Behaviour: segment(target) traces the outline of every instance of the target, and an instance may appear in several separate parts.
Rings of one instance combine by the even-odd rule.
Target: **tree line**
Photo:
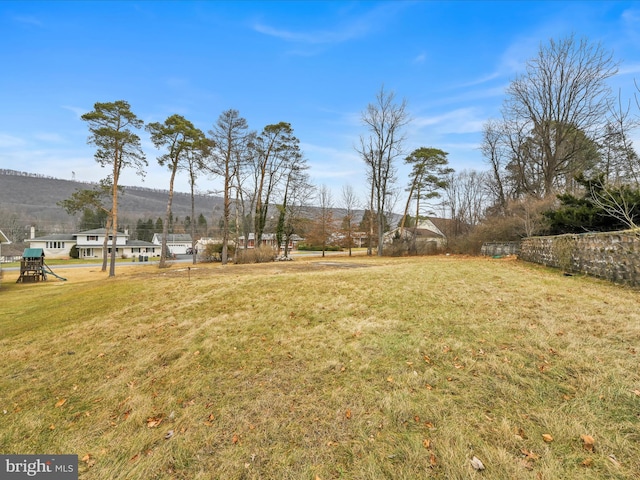
[[[512,239],[527,235],[563,230],[562,222],[569,214],[554,216],[551,212],[569,208],[586,195],[595,215],[616,217],[618,224],[635,227],[637,211],[631,205],[640,185],[639,161],[629,136],[637,124],[637,114],[632,114],[633,102],[614,97],[607,81],[617,74],[618,64],[604,46],[571,36],[541,45],[538,53],[508,86],[500,117],[484,124],[481,150],[488,169],[455,171],[449,167],[448,153],[429,145],[406,152],[406,131],[411,122],[406,100],[399,100],[383,87],[360,114],[364,130],[355,147],[364,165],[368,189],[367,199],[359,199],[348,185],[343,188],[340,203],[346,213],[340,225],[350,248],[354,211],[360,207],[368,212],[365,223],[356,227],[366,230],[368,254],[383,255],[386,235],[400,196],[407,195],[395,239],[402,242],[405,229],[417,229],[423,218],[434,214],[448,219],[447,235],[450,249],[463,249],[484,239]],[[254,132],[236,109],[224,110],[206,134],[181,115],[170,115],[164,122],[142,123],[125,100],[94,104],[94,110],[81,117],[89,125],[89,143],[96,147],[95,160],[110,171],[98,188],[78,192],[64,204],[70,212],[89,206],[106,213],[107,228],[117,232],[119,180],[123,168],[133,168],[142,176],[147,163],[138,132],[145,128],[158,152],[157,162],[168,170],[169,195],[163,223],[161,267],[164,263],[176,175],[188,175],[194,219],[194,189],[201,176],[220,178],[223,205],[220,229],[222,262],[227,264],[229,243],[253,232],[258,246],[266,232],[275,233],[278,245],[288,245],[290,237],[304,230],[324,249],[337,228],[332,213],[335,201],[327,187],[311,185],[308,165],[292,126],[286,122],[270,124]],[[405,184],[399,186],[398,165],[402,161],[411,169]],[[313,227],[309,225],[306,207],[314,202],[318,212]],[[111,251],[110,275],[114,274],[115,243]],[[195,241],[197,222],[190,222],[191,234]]]

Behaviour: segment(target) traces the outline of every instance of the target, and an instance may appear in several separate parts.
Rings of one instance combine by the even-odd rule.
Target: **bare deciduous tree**
[[[223,178],[223,209],[222,248],[221,259],[224,266],[228,261],[228,247],[230,226],[232,187],[234,178],[238,178],[239,174],[237,170],[241,168],[242,162],[237,160],[242,158],[246,146],[248,125],[246,120],[240,116],[237,110],[230,109],[222,113],[210,133],[214,142],[213,169],[215,173]]]
[[[348,248],[349,256],[352,256],[353,241],[354,215],[354,211],[357,207],[358,203],[358,199],[352,186],[350,185],[344,185],[342,189],[342,205],[345,210],[345,215],[343,219],[343,231],[346,239],[346,243]]]
[[[610,52],[605,51],[601,45],[592,43],[585,39],[577,41],[571,36],[560,41],[550,40],[549,45],[542,45],[537,56],[527,63],[526,73],[516,78],[507,88],[507,99],[503,108],[504,127],[508,136],[516,139],[511,146],[513,174],[518,174],[529,193],[541,197],[552,195],[565,181],[586,168],[591,158],[593,143],[599,136],[606,121],[610,99],[610,89],[606,81],[617,73],[617,65]]]
[[[361,116],[362,123],[367,127],[368,136],[361,136],[359,145],[356,149],[368,168],[368,178],[371,188],[370,207],[375,216],[378,229],[378,244],[377,251],[378,257],[382,255],[383,247],[384,229],[389,199],[395,179],[396,168],[394,163],[402,154],[404,138],[402,130],[409,121],[406,100],[396,104],[394,92],[387,93],[382,86],[373,103],[369,104]],[[373,231],[372,224],[369,231]]]

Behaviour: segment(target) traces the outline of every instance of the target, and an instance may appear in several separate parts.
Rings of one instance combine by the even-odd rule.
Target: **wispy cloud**
[[[57,133],[42,132],[34,134],[34,138],[39,141],[53,143],[64,143],[65,141],[64,137]]]
[[[413,65],[414,64],[421,64],[425,62],[427,57],[426,53],[423,52],[419,54],[412,60]]]
[[[464,134],[480,132],[486,119],[478,115],[476,109],[472,108],[460,108],[436,116],[415,117],[412,123],[412,127],[419,129],[427,127],[433,127],[432,130],[440,134]]]
[[[621,17],[624,22],[637,28],[638,22],[640,22],[640,9],[633,8],[629,8],[623,12]]]
[[[310,45],[329,45],[342,43],[351,40],[364,37],[377,29],[389,19],[403,2],[389,2],[380,5],[364,13],[354,13],[346,20],[339,22],[331,28],[317,29],[300,28],[295,30],[270,25],[265,22],[255,22],[252,27],[257,32],[289,42]]]
[[[0,132],[0,148],[15,148],[23,146],[27,143],[24,139],[12,135],[6,134]]]
[[[640,72],[640,63],[636,63],[632,64],[627,64],[629,65],[622,64],[618,71],[618,75],[627,75],[636,74]]]
[[[66,105],[62,105],[61,107],[66,110],[68,110],[74,113],[78,119],[83,115],[89,111],[86,107],[79,107]]]
[[[21,15],[23,16],[14,16],[13,19],[14,22],[26,25],[41,27],[43,27],[44,23],[40,20],[37,18],[33,16],[27,16]]]

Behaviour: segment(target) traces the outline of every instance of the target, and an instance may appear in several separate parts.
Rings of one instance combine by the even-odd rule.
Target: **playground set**
[[[21,260],[20,275],[16,283],[32,283],[47,280],[47,274],[51,275],[63,281],[66,281],[66,279],[54,273],[44,261],[45,254],[42,248],[28,248],[25,249]]]

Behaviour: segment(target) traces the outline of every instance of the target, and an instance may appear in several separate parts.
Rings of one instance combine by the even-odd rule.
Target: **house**
[[[188,249],[192,248],[192,238],[190,234],[179,234],[169,233],[167,237],[167,247],[170,254],[186,254]],[[156,246],[161,248],[162,242],[162,233],[155,233],[152,239],[152,243]]]
[[[4,262],[4,258],[2,255],[2,245],[7,245],[12,243],[10,239],[0,230],[0,263]]]
[[[384,244],[391,244],[395,241],[402,239],[409,242],[415,242],[416,245],[420,245],[422,250],[426,249],[430,251],[435,251],[446,246],[447,238],[443,231],[435,224],[438,219],[420,218],[418,225],[414,227],[395,228],[384,235]]]
[[[48,258],[69,258],[71,250],[74,246],[78,249],[79,258],[102,258],[105,237],[107,233],[106,229],[102,228],[70,234],[53,234],[26,240],[31,248],[41,248]],[[153,243],[135,240],[129,240],[129,234],[125,229],[125,232],[119,232],[116,237],[116,256],[123,258],[128,258],[140,255],[149,256],[160,256],[160,248]],[[107,248],[107,254],[111,254],[112,242],[112,235],[109,235],[109,242]]]
[[[246,242],[246,247],[245,244],[245,236],[240,236],[238,239],[238,248],[243,249],[245,248],[250,249],[256,248],[255,233],[250,233]],[[270,246],[275,249],[277,245],[277,239],[276,234],[270,233],[263,233],[261,244]],[[296,234],[290,235],[288,249],[293,250],[297,249],[299,242],[304,240]],[[280,248],[285,249],[284,240]]]

